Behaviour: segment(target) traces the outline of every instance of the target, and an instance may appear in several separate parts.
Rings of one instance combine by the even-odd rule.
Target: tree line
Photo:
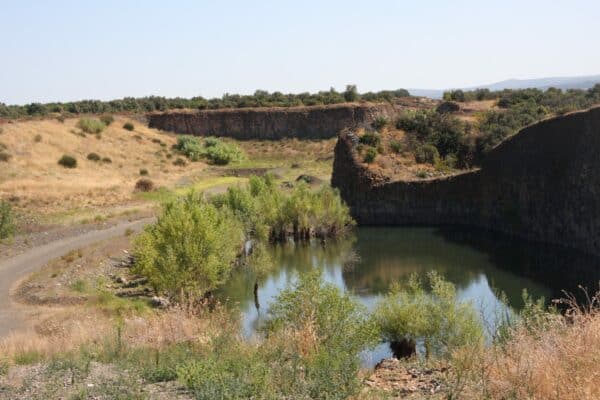
[[[33,103],[22,105],[7,105],[0,102],[0,118],[12,119],[41,116],[45,116],[49,114],[69,114],[73,115],[84,114],[119,113],[140,113],[181,109],[210,109],[233,108],[266,107],[283,107],[325,105],[359,101],[382,102],[392,102],[397,98],[410,96],[409,92],[404,89],[359,93],[355,85],[348,85],[343,92],[339,92],[332,88],[327,91],[320,91],[316,93],[301,93],[297,94],[257,90],[251,95],[230,94],[226,93],[222,97],[209,99],[199,96],[190,98],[150,96],[137,98],[131,97],[109,101],[93,100],[84,100],[71,102]]]

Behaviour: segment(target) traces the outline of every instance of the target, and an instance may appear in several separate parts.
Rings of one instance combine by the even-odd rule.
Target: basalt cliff
[[[336,143],[332,185],[338,188],[358,223],[362,225],[458,225],[478,227],[505,233],[513,236],[543,242],[563,245],[594,254],[600,255],[600,107],[545,120],[525,128],[500,144],[489,153],[479,169],[441,178],[406,181],[393,181],[385,176],[373,172],[358,158],[355,148],[359,142],[357,136],[348,130],[341,133]]]
[[[230,137],[243,140],[252,139],[279,139],[284,138],[315,139],[334,138],[342,129],[371,123],[377,116],[392,119],[404,108],[425,108],[429,107],[436,102],[425,98],[409,97],[394,103],[350,103],[322,106],[255,108],[204,110],[186,110],[147,114],[147,118],[150,127],[166,131],[199,136],[209,136]]]

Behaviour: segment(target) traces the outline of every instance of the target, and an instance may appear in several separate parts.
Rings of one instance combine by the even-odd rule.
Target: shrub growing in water
[[[68,155],[64,155],[59,159],[58,164],[61,165],[66,168],[76,168],[77,164],[77,161],[75,157]]]
[[[97,134],[103,131],[107,127],[102,121],[94,119],[88,118],[83,118],[78,121],[78,127],[83,131],[87,133],[93,134]]]
[[[392,342],[398,342],[408,339],[413,341],[424,338],[427,355],[436,355],[443,356],[447,355],[454,349],[462,346],[480,344],[483,339],[483,326],[471,302],[459,302],[454,285],[446,281],[435,272],[429,272],[428,277],[428,282],[431,289],[430,293],[426,292],[421,283],[416,276],[412,276],[406,288],[399,285],[394,285],[389,293],[377,304],[373,317],[380,329],[384,340]]]
[[[156,223],[148,227],[135,239],[134,250],[136,257],[135,272],[147,277],[151,285],[159,292],[182,301],[195,300],[225,282],[229,275],[243,242],[243,230],[240,223],[228,209],[220,209],[205,201],[201,195],[192,193],[185,198],[166,204]]]
[[[10,236],[14,233],[15,229],[14,215],[13,214],[12,208],[8,202],[4,201],[0,201],[0,239],[4,239]]]

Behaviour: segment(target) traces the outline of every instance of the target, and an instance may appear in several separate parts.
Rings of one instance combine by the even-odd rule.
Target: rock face
[[[188,134],[200,136],[221,136],[245,140],[250,139],[279,139],[284,138],[321,139],[335,137],[342,129],[371,123],[374,119],[380,116],[393,119],[401,109],[409,107],[424,107],[426,100],[417,98],[407,98],[406,102],[397,104],[383,103],[352,103],[324,106],[273,108],[225,109],[217,110],[181,111],[161,113],[151,113],[147,115],[150,127],[182,134]]]
[[[360,225],[460,225],[480,227],[532,240],[569,246],[596,255],[600,255],[600,107],[546,120],[525,128],[499,145],[489,153],[479,170],[437,179],[392,182],[384,176],[377,175],[368,170],[355,156],[356,136],[347,131],[341,134],[336,145],[332,185],[339,189],[344,200],[349,204],[352,214]]]

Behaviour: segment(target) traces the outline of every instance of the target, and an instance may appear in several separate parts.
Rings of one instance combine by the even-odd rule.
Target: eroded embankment
[[[392,104],[388,103],[351,103],[323,106],[233,109],[181,111],[148,114],[148,122],[150,127],[172,132],[202,136],[221,136],[244,140],[251,139],[279,139],[284,138],[319,139],[335,137],[342,129],[370,123],[377,117],[382,116],[391,120],[404,108],[413,108],[430,107],[433,101],[422,98],[407,98],[406,100]]]
[[[465,225],[485,228],[532,240],[564,245],[600,255],[600,136],[600,107],[543,121],[528,127],[502,143],[489,153],[479,170],[437,179],[413,181],[392,181],[371,171],[357,159],[355,149],[357,137],[349,131],[340,134],[335,150],[332,185],[340,189],[343,198],[351,208],[351,212],[360,225]]]

